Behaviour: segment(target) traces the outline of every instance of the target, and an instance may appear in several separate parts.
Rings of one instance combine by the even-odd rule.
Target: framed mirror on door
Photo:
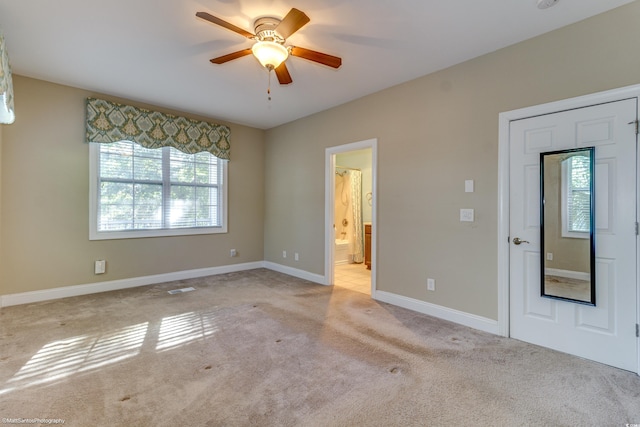
[[[541,275],[541,296],[570,301],[582,304],[596,305],[595,244],[594,239],[595,210],[594,179],[594,147],[588,147],[540,153],[540,208]]]

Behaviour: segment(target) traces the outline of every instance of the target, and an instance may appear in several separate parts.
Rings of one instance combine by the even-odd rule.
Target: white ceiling
[[[285,123],[467,60],[620,6],[634,0],[561,0],[552,9],[538,10],[535,0],[347,0],[179,0],[0,0],[0,30],[4,33],[14,73],[165,107],[265,129]],[[208,59],[252,46],[250,41],[235,33],[195,17],[196,12],[205,11],[253,33],[253,20],[262,16],[284,17],[292,6],[304,11],[312,21],[288,39],[287,43],[343,57],[343,65],[338,71],[297,57],[286,61],[294,83],[281,87],[272,76],[272,101],[267,101],[268,74],[251,55],[222,65],[211,64]],[[15,101],[18,112],[20,100],[18,93]]]

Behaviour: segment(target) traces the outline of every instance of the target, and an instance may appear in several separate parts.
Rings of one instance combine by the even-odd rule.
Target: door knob
[[[513,243],[516,245],[520,245],[522,243],[529,243],[529,241],[523,240],[517,237],[516,236],[513,240]]]

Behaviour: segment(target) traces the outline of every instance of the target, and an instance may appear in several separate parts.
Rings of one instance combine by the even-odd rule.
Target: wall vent
[[[188,288],[183,288],[179,289],[169,290],[168,293],[172,295],[193,291],[196,289],[192,287],[186,287]]]
[[[555,5],[559,0],[537,0],[537,7],[540,9],[546,9],[551,7]]]

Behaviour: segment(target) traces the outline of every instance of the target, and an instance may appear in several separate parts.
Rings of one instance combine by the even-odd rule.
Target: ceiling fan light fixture
[[[281,44],[269,41],[258,41],[253,45],[252,50],[253,54],[264,67],[271,70],[276,68],[282,64],[288,57],[289,53],[287,48]]]

